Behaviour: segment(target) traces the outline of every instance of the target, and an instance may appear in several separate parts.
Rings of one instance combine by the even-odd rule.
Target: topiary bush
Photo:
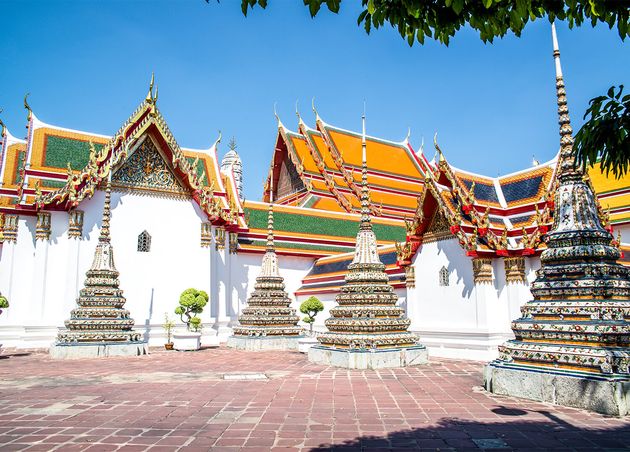
[[[315,316],[324,309],[324,305],[322,303],[317,297],[311,296],[300,305],[300,312],[307,315],[301,320],[310,325],[310,334],[313,335],[313,324],[315,320]]]
[[[4,296],[0,294],[0,314],[2,314],[2,309],[5,309],[9,307],[9,303],[7,298]]]
[[[205,291],[189,288],[182,292],[179,301],[180,306],[175,309],[175,312],[186,325],[188,330],[196,332],[200,330],[201,326],[201,318],[196,315],[202,313],[202,312],[209,299],[208,295]]]

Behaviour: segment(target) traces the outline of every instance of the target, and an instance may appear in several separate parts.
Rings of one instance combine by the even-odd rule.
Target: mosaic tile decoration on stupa
[[[554,223],[545,238],[546,246],[540,257],[541,265],[531,286],[531,292],[534,298],[521,307],[522,317],[511,322],[515,338],[499,347],[500,358],[491,365],[508,367],[515,366],[553,371],[565,371],[611,379],[630,380],[630,269],[617,262],[621,256],[621,250],[610,230],[603,227],[600,211],[588,176],[576,162],[573,153],[573,139],[554,26],[552,25],[556,71],[556,84],[561,143],[561,149],[557,167],[559,185],[554,196]]]

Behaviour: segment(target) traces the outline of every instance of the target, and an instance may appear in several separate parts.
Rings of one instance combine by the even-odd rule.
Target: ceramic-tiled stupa
[[[291,301],[285,289],[284,278],[279,274],[278,259],[275,251],[273,231],[273,204],[269,203],[267,248],[262,260],[261,270],[248,301],[239,318],[239,325],[233,328],[233,335],[228,338],[228,346],[241,349],[254,350],[298,350],[298,341],[303,337],[303,329],[297,325],[299,319],[294,309],[290,307]]]
[[[309,349],[309,360],[318,363],[350,368],[383,368],[422,364],[427,362],[427,352],[425,347],[418,344],[418,337],[407,330],[411,322],[405,315],[404,310],[396,305],[398,299],[385,271],[385,265],[380,261],[377,251],[377,244],[370,218],[366,157],[365,118],[363,118],[363,131],[362,148],[363,154],[361,200],[361,222],[356,241],[355,259],[349,265],[345,279],[346,283],[336,298],[337,306],[330,310],[331,317],[324,322],[328,331],[317,336],[319,344]]]
[[[124,309],[125,299],[119,285],[118,272],[114,263],[113,249],[110,238],[110,227],[111,180],[107,181],[105,192],[105,199],[99,241],[96,248],[92,265],[86,273],[85,287],[81,289],[77,302],[78,307],[72,310],[70,319],[65,321],[66,330],[58,332],[57,341],[50,349],[51,356],[57,358],[77,358],[103,356],[140,355],[148,352],[147,343],[141,340],[141,334],[133,331],[134,321],[130,316],[129,311]]]
[[[554,223],[546,238],[547,249],[541,255],[541,266],[531,287],[534,299],[521,308],[523,316],[512,323],[515,338],[499,347],[500,357],[486,368],[486,388],[493,392],[545,401],[619,415],[627,414],[630,403],[630,287],[629,269],[616,262],[620,256],[620,250],[612,244],[613,235],[602,226],[594,193],[581,168],[576,166],[572,151],[573,140],[555,30],[552,25],[561,144],[558,166],[558,187],[555,194]]]

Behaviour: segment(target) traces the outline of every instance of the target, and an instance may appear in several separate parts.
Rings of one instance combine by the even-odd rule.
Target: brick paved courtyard
[[[428,366],[384,371],[346,371],[309,364],[303,354],[286,352],[251,353],[220,348],[190,353],[168,352],[154,348],[150,356],[99,360],[52,361],[42,352],[29,353],[6,351],[0,359],[0,450],[172,451],[359,450],[373,451],[388,450],[628,450],[630,446],[630,421],[590,413],[583,411],[489,395],[480,389],[482,363],[435,359]]]

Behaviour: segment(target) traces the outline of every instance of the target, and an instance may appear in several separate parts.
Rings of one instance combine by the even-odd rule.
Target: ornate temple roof
[[[553,221],[552,194],[556,182],[555,173],[556,159],[503,176],[490,177],[472,173],[451,165],[435,142],[440,160],[429,162],[422,151],[416,152],[407,140],[396,142],[367,136],[367,148],[375,158],[371,160],[368,169],[368,180],[371,191],[370,211],[374,218],[406,220],[410,229],[405,249],[401,248],[400,263],[409,262],[429,228],[439,213],[442,229],[455,231],[440,237],[457,236],[463,248],[472,256],[479,254],[491,255],[536,254],[545,249],[541,237]],[[279,204],[321,210],[328,217],[334,212],[358,212],[360,208],[359,197],[361,134],[329,125],[316,112],[315,127],[310,127],[299,117],[296,131],[291,131],[278,119],[278,131],[273,159],[275,170],[273,177],[274,194]],[[594,190],[598,195],[602,220],[611,227],[630,222],[630,182],[626,179],[615,180],[602,175],[598,165],[588,170]],[[264,189],[264,199],[269,199],[269,178]]]
[[[218,139],[208,150],[194,150],[181,148],[170,131],[166,122],[157,107],[157,90],[153,94],[153,81],[148,95],[113,137],[52,126],[42,122],[34,115],[25,99],[25,106],[28,112],[27,135],[25,142],[12,138],[8,133],[3,134],[2,186],[0,190],[0,213],[34,214],[38,209],[53,210],[68,210],[74,207],[86,197],[91,197],[98,184],[107,177],[111,169],[117,170],[148,136],[157,145],[169,170],[206,213],[210,221],[219,224],[229,224],[236,229],[245,227],[237,191],[234,187],[233,175],[220,173],[217,158]]]

